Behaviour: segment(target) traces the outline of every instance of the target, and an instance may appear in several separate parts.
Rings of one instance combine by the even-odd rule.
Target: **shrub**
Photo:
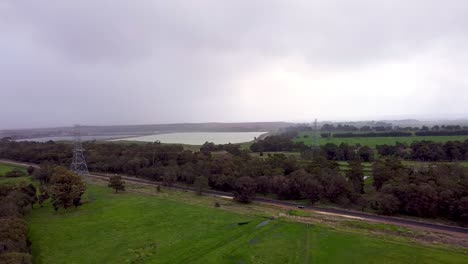
[[[80,205],[81,195],[85,192],[86,186],[81,177],[78,175],[62,167],[56,167],[53,169],[53,173],[50,178],[50,183],[48,187],[48,191],[50,196],[53,207],[57,211],[59,207],[66,209],[72,205],[76,206]]]
[[[399,212],[400,202],[397,197],[396,197],[392,194],[381,194],[379,193],[375,198],[370,201],[371,205],[371,209],[372,207],[378,214],[389,215],[394,215],[398,213]]]
[[[2,218],[0,221],[0,254],[12,252],[21,252],[25,253],[29,252],[29,249],[27,237],[27,226],[24,220],[17,218]]]
[[[15,168],[16,169],[14,169],[10,171],[5,174],[5,177],[20,177],[26,175],[23,172]]]
[[[26,253],[11,252],[11,253],[0,254],[0,263],[7,264],[31,264],[32,262],[32,257],[30,254]]]
[[[116,193],[119,191],[125,191],[125,183],[119,175],[114,175],[109,178],[109,182],[108,187],[110,187],[114,189]]]
[[[30,165],[27,169],[27,171],[28,175],[32,175],[35,170],[35,168],[31,166]]]
[[[234,199],[240,202],[247,203],[248,203],[252,200],[255,195],[255,194],[257,187],[256,182],[251,178],[247,176],[246,176],[236,179],[235,186]]]

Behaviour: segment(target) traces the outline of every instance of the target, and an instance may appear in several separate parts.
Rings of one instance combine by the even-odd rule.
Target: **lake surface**
[[[254,140],[254,138],[266,133],[268,132],[192,132],[188,133],[178,133],[160,134],[143,136],[133,137],[118,139],[113,139],[109,141],[117,141],[121,140],[134,141],[153,142],[158,140],[162,143],[173,143],[193,145],[203,145],[206,141],[215,143],[216,144],[239,143],[248,142]]]

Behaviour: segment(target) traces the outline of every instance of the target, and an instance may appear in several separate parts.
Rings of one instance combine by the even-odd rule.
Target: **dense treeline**
[[[240,145],[238,144],[230,144],[232,143],[226,144],[219,144],[217,145],[212,142],[205,142],[200,148],[200,152],[205,153],[207,153],[215,151],[225,151],[232,154],[237,156],[242,155],[243,151],[240,149]],[[246,151],[244,151],[245,155]]]
[[[359,128],[356,127],[351,125],[345,125],[339,124],[335,125],[331,124],[325,124],[321,126],[321,131],[333,132],[336,131],[359,131]]]
[[[458,130],[452,131],[448,130],[450,131],[423,131],[415,132],[415,135],[418,136],[459,136],[468,135],[468,130]]]
[[[98,143],[90,142],[84,144],[86,157],[91,171],[127,174],[161,182],[166,185],[171,185],[176,183],[193,184],[197,189],[210,188],[234,193],[236,199],[242,202],[248,202],[257,194],[264,194],[282,199],[307,199],[312,202],[333,203],[351,208],[376,211],[383,214],[404,214],[428,217],[446,217],[467,225],[468,209],[468,183],[462,167],[455,165],[431,165],[428,169],[406,167],[393,159],[375,161],[373,169],[374,177],[373,186],[364,186],[365,176],[361,160],[371,161],[373,157],[372,149],[358,146],[327,144],[321,148],[319,155],[313,155],[314,159],[301,159],[283,154],[270,154],[261,158],[247,155],[241,150],[238,156],[227,152],[193,152],[176,145],[165,145],[156,143],[138,144]],[[50,142],[41,143],[13,142],[1,141],[0,146],[0,158],[21,157],[21,161],[32,162],[56,161],[56,157],[64,157],[58,163],[66,163],[70,161],[71,152],[68,157],[55,152],[72,146]],[[336,160],[350,160],[349,171],[341,171]],[[34,177],[41,180],[41,173],[37,172]]]
[[[392,128],[393,129],[391,124],[382,122],[378,122],[375,126],[367,126],[357,127],[352,125],[344,124],[326,124],[322,125],[321,130],[321,131],[332,132],[356,132],[358,131],[365,132],[378,131],[376,132],[387,131],[392,131]]]
[[[445,143],[438,143],[430,141],[420,141],[414,142],[408,146],[407,144],[401,143],[397,143],[394,145],[377,145],[376,148],[379,154],[385,156],[396,156],[405,159],[421,161],[455,161],[468,160],[468,139],[463,142],[457,141],[449,141]]]
[[[335,138],[343,138],[362,137],[406,137],[411,136],[414,134],[410,132],[394,131],[390,131],[392,132],[381,132],[377,133],[373,132],[365,133],[350,133],[352,132],[344,133],[334,133],[332,136]]]
[[[445,217],[462,223],[468,226],[468,178],[463,167],[457,165],[439,164],[426,167],[412,168],[404,166],[399,160],[393,158],[378,161],[373,164],[373,174],[374,180],[373,185],[377,191],[375,197],[370,200],[371,207],[381,213],[389,215],[400,214],[412,215],[422,217]]]
[[[28,232],[26,223],[22,218],[37,202],[41,207],[46,200],[50,199],[53,207],[57,211],[59,207],[66,209],[72,205],[76,207],[81,205],[81,196],[85,190],[85,185],[81,177],[62,167],[54,166],[44,163],[40,170],[35,170],[32,166],[27,169],[28,174],[39,181],[40,187],[38,192],[35,186],[22,181],[9,183],[9,182],[0,184],[0,263],[21,264],[25,264],[32,263],[31,250],[31,244],[27,237]],[[15,175],[9,177],[20,177]],[[20,176],[25,176],[22,172]]]
[[[321,137],[327,138],[331,137],[338,138],[342,138],[365,137],[408,137],[413,136],[413,132],[395,131],[388,132],[380,132],[358,133],[347,132],[341,133],[321,133]],[[460,130],[456,131],[422,131],[414,132],[414,135],[419,136],[453,136],[468,135],[468,130]]]
[[[449,131],[464,130],[468,130],[468,126],[463,126],[463,127],[459,125],[444,125],[438,126],[440,125],[435,125],[430,128],[426,126],[421,127],[421,131],[430,131],[428,130],[435,131]]]
[[[58,144],[52,141],[45,143],[30,142],[26,141],[22,142],[17,142],[9,140],[4,138],[0,140],[0,157],[18,161],[29,162],[38,164],[44,161],[48,161],[57,164],[66,165],[70,164],[72,152],[70,145],[64,144]]]
[[[293,142],[293,138],[297,137],[298,133],[297,131],[289,131],[278,135],[274,135],[268,136],[261,140],[254,142],[250,147],[251,151],[256,152],[264,152],[285,151],[301,151],[307,149],[307,146],[302,142]]]
[[[419,132],[425,132],[418,134],[422,136],[439,135],[466,135],[466,132],[462,131],[468,131],[468,126],[452,125],[435,125],[431,127],[426,126],[418,127],[409,127],[393,126],[392,124],[383,122],[377,122],[372,125],[357,126],[348,124],[324,124],[320,127],[320,131],[325,135],[329,135],[336,132],[362,132],[366,133],[373,132]],[[312,131],[314,130],[312,126],[307,124],[300,124],[298,125],[289,127],[284,129],[284,131],[296,131],[300,132],[307,131]],[[427,132],[433,132],[431,133],[425,133]]]
[[[358,132],[356,131],[365,132],[374,132],[397,131],[446,131],[467,130],[468,126],[452,125],[435,125],[430,128],[427,126],[418,127],[414,127],[408,126],[409,127],[393,126],[392,124],[383,122],[378,122],[373,125],[356,126],[344,124],[325,124],[321,127],[321,131],[326,132]]]
[[[357,158],[361,160],[366,162],[370,162],[374,160],[374,150],[368,146],[352,145],[344,143],[337,145],[333,143],[328,143],[320,147],[320,152],[322,156],[329,160],[340,161],[351,161]]]
[[[30,246],[31,244],[27,236],[27,227],[26,223],[23,219],[24,214],[37,202],[36,191],[35,187],[32,184],[20,183],[18,184],[0,184],[0,263],[23,264],[32,263],[31,251]]]

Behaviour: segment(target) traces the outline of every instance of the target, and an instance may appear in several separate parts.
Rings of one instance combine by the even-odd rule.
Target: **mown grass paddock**
[[[394,241],[355,233],[338,231],[326,226],[297,223],[283,218],[268,220],[268,208],[264,210],[255,205],[239,205],[229,201],[221,201],[221,208],[215,208],[212,203],[213,197],[199,196],[189,193],[165,191],[151,195],[131,192],[114,194],[112,190],[103,186],[88,184],[88,189],[84,196],[85,204],[77,209],[62,210],[57,213],[48,204],[43,208],[36,208],[27,217],[34,258],[35,263],[51,264],[56,263],[466,263],[467,254],[456,250],[418,245],[400,240]]]
[[[26,176],[27,174],[26,170],[24,167],[16,166],[8,164],[0,163],[0,184],[15,184],[21,182],[27,182],[27,183],[31,182],[31,181],[30,177],[22,176],[24,177],[5,177],[5,174],[10,171],[14,169],[16,169],[22,171]]]
[[[2,177],[8,172],[14,169],[17,169],[25,173],[26,175],[26,169],[23,167],[17,166],[6,164],[0,163],[0,177]]]
[[[423,140],[436,142],[440,143],[444,143],[450,141],[463,141],[468,139],[468,136],[421,136],[399,137],[363,137],[341,138],[324,138],[319,136],[319,144],[323,145],[327,143],[333,143],[337,145],[344,143],[355,145],[355,144],[359,144],[375,148],[376,145],[381,145],[385,144],[389,145],[393,145],[397,142],[410,144],[416,141],[423,141]],[[296,142],[303,142],[307,145],[312,145],[313,136],[313,132],[302,132],[293,140]]]

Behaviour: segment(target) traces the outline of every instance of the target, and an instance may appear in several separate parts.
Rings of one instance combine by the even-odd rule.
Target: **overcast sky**
[[[468,1],[459,0],[317,1],[271,1],[236,0],[230,1],[74,0],[0,0],[0,128],[21,128],[69,125],[77,123],[102,125],[221,121],[309,121],[315,118],[343,120],[419,117],[468,117],[468,81]]]

